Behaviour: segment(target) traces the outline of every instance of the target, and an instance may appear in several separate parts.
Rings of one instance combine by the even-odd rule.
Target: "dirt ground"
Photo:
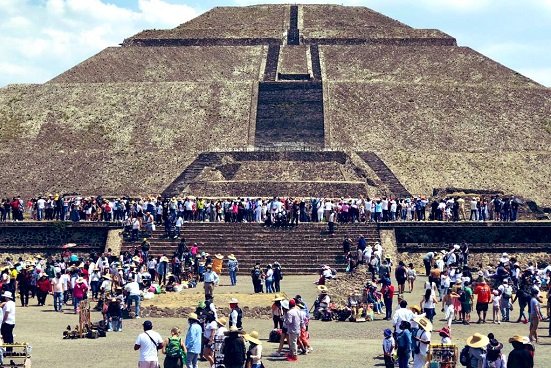
[[[125,368],[136,367],[138,355],[133,349],[135,338],[141,331],[142,320],[124,320],[123,332],[109,333],[107,337],[94,340],[62,340],[62,332],[68,324],[74,326],[77,322],[77,316],[68,312],[63,314],[53,312],[52,300],[49,296],[46,307],[32,306],[36,301],[32,300],[28,308],[17,307],[16,334],[15,340],[19,342],[28,342],[33,346],[32,357],[33,367],[44,368],[48,367],[71,368],[75,366],[100,368],[114,367]],[[382,331],[391,325],[386,321],[382,321],[379,315],[376,321],[361,323],[312,321],[310,327],[314,352],[306,356],[301,356],[298,363],[289,363],[269,356],[278,346],[265,342],[273,325],[270,320],[243,320],[246,331],[257,330],[264,341],[264,363],[266,367],[286,367],[296,365],[308,368],[385,366],[380,356]],[[483,325],[453,325],[452,330],[452,341],[462,347],[466,338],[476,332],[486,333],[493,332],[498,340],[504,343],[505,354],[509,353],[511,347],[507,340],[510,336],[517,334],[528,335],[528,325],[512,323],[497,325],[491,324]],[[310,306],[317,295],[316,287],[312,283],[316,276],[286,276],[282,284],[284,290],[290,297],[300,293]],[[215,291],[216,302],[220,305],[226,302],[224,298],[231,296],[243,299],[252,292],[251,278],[241,277],[236,287],[220,286]],[[543,322],[540,327],[541,342],[536,348],[536,368],[548,368],[551,356],[551,338],[547,336],[548,322]],[[154,329],[166,338],[171,327],[176,326],[187,329],[185,315],[180,318],[153,319]],[[412,295],[404,294],[411,304],[417,304],[421,298],[421,288],[425,278],[420,278]],[[182,292],[192,300],[198,297],[197,292],[202,289],[191,289]],[[435,329],[441,328],[445,322],[439,321],[443,314],[439,312],[435,318]],[[99,313],[94,313],[92,319],[96,320],[100,318]],[[222,277],[222,285],[228,285],[227,279]],[[206,362],[201,362],[199,366],[204,368],[208,366]],[[518,317],[518,309],[514,309],[513,316]],[[437,339],[437,334],[433,334],[433,342]],[[254,296],[255,301],[264,298]]]

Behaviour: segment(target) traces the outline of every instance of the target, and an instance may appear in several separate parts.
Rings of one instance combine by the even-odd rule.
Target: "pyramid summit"
[[[0,195],[32,195],[49,192],[73,192],[112,195],[178,194],[187,193],[205,196],[249,195],[348,196],[387,194],[430,194],[450,187],[518,195],[551,206],[551,90],[467,47],[459,46],[454,38],[438,30],[413,28],[367,8],[332,5],[262,5],[243,7],[217,7],[171,30],[146,30],[123,40],[120,47],[109,47],[42,85],[13,85],[0,89],[0,138],[2,154],[1,171],[14,173],[0,178]]]

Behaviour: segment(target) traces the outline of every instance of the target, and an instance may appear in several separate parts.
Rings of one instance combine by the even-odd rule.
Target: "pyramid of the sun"
[[[454,38],[438,30],[415,29],[366,8],[329,5],[263,5],[259,6],[216,8],[172,30],[146,30],[125,40],[120,47],[110,47],[43,85],[11,85],[0,90],[0,195],[30,195],[49,192],[78,192],[88,194],[174,194],[180,190],[206,195],[237,194],[259,195],[284,189],[298,195],[319,191],[320,195],[393,189],[385,173],[395,174],[394,180],[410,193],[431,193],[434,188],[452,187],[497,190],[524,196],[551,205],[551,90],[499,64],[469,48],[457,46]],[[236,152],[232,155],[222,152],[271,149],[277,152]]]

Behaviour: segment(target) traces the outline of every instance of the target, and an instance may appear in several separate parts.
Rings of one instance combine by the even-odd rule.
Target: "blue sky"
[[[263,3],[288,3],[284,1],[263,1],[237,0],[230,1],[198,0],[194,1],[180,0],[0,0],[0,86],[13,83],[43,83],[108,46],[114,46],[143,29],[174,27],[215,6],[236,6]],[[437,28],[455,37],[459,45],[471,47],[493,59],[547,86],[551,86],[551,0],[344,0],[338,1],[306,0],[300,3],[332,3],[368,7],[417,28]]]

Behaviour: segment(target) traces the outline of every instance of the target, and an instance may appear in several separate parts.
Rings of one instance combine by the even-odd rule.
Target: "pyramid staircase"
[[[388,188],[394,196],[411,196],[411,195],[385,163],[373,152],[365,151],[367,152],[357,152],[357,155],[365,161],[377,175],[380,179]]]
[[[342,252],[342,242],[345,236],[351,238],[355,244],[362,233],[370,245],[380,240],[379,231],[375,225],[367,224],[336,224],[335,235],[328,235],[326,223],[302,223],[296,227],[282,228],[266,227],[261,224],[253,223],[198,223],[185,223],[181,235],[185,237],[187,243],[202,243],[199,250],[213,254],[220,253],[226,256],[231,253],[235,255],[239,262],[241,273],[248,273],[257,261],[262,265],[270,264],[276,261],[280,262],[286,274],[310,274],[318,272],[321,265],[326,264],[343,272],[346,266]],[[179,239],[163,239],[163,231],[157,230],[149,240],[151,244],[151,254],[156,257],[163,254],[171,255],[177,250]],[[132,243],[125,240],[121,251],[132,250],[134,246],[139,246],[139,242]]]

